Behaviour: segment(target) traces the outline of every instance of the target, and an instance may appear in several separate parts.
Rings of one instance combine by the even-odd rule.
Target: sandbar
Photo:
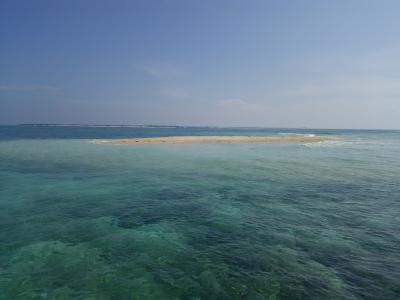
[[[303,136],[176,136],[160,137],[140,138],[118,139],[96,141],[96,143],[104,144],[131,145],[156,144],[178,144],[201,143],[254,143],[277,144],[299,144],[317,142],[321,142],[334,139],[332,137],[320,136],[307,135]]]

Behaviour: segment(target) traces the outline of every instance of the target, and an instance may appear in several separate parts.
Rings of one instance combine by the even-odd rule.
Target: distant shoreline
[[[393,131],[397,132],[400,131],[400,128],[346,128],[324,127],[309,127],[305,126],[301,127],[273,126],[233,126],[201,125],[158,125],[148,124],[150,125],[142,124],[74,124],[62,123],[58,124],[48,123],[20,123],[18,124],[0,124],[0,127],[60,127],[83,128],[127,128],[150,129],[186,129],[190,128],[207,129],[228,129],[271,130],[304,130],[308,131],[317,130],[323,130],[332,131],[336,130],[351,131]]]
[[[163,137],[141,138],[120,139],[112,140],[104,140],[94,141],[98,144],[106,144],[129,145],[158,144],[176,144],[199,143],[255,143],[278,144],[298,144],[314,142],[320,142],[335,139],[331,137],[319,136],[309,136],[305,135],[303,136],[179,136]]]
[[[188,126],[168,125],[122,125],[114,124],[116,125],[98,124],[18,124],[13,126],[18,126],[25,127],[23,126],[42,127],[80,127],[84,128],[86,127],[105,128],[115,128],[113,127],[120,128],[172,128],[185,128]]]

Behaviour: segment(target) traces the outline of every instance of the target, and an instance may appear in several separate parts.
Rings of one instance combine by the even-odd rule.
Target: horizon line
[[[120,127],[143,128],[203,128],[240,129],[285,129],[308,130],[364,130],[387,131],[399,131],[400,129],[392,128],[345,128],[323,127],[319,128],[315,127],[290,127],[282,126],[284,127],[276,126],[230,126],[208,125],[180,125],[162,124],[158,125],[152,124],[102,124],[96,123],[92,124],[88,123],[19,123],[15,124],[0,124],[0,126],[24,126],[63,127]]]

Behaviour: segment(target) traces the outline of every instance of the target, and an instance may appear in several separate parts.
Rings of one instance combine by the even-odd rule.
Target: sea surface
[[[0,126],[0,300],[37,299],[250,299],[400,299],[400,131],[319,130],[311,129],[191,128],[70,127],[35,126]],[[190,135],[285,135],[310,134],[336,136],[342,140],[299,145],[241,144],[110,145],[94,143],[96,139]]]

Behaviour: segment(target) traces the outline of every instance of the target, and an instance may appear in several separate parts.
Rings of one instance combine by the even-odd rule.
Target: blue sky
[[[345,0],[341,1],[255,1],[215,0],[211,1],[173,0],[164,1],[72,0],[58,1],[0,0],[0,124],[34,123],[154,124],[342,128],[400,128],[400,1]]]

